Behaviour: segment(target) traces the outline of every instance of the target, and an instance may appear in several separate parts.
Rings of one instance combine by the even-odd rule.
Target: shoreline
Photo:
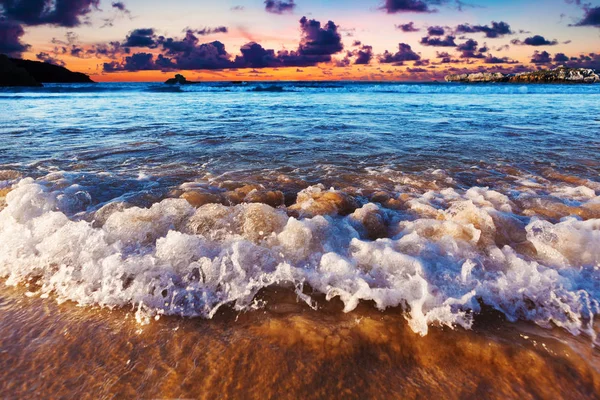
[[[110,311],[77,307],[71,303],[58,304],[51,300],[25,297],[20,289],[6,288],[0,298],[0,331],[4,355],[0,364],[5,372],[1,390],[5,395],[19,397],[42,395],[48,397],[68,393],[79,398],[118,397],[181,397],[213,398],[218,395],[233,398],[297,397],[322,398],[339,396],[343,386],[345,398],[384,398],[398,392],[409,398],[424,396],[442,396],[446,398],[557,398],[581,398],[600,391],[600,355],[582,337],[569,337],[556,329],[544,330],[525,323],[506,323],[489,314],[477,320],[473,330],[434,328],[424,337],[414,334],[397,308],[381,313],[364,304],[349,314],[339,313],[340,305],[333,303],[318,311],[298,306],[292,293],[265,291],[262,296],[265,301],[277,300],[277,307],[246,313],[222,312],[212,320],[165,317],[142,328],[123,310]]]

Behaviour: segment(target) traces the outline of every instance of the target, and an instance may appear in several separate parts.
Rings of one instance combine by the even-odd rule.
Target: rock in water
[[[575,68],[569,68],[562,66],[552,70],[545,70],[513,74],[491,73],[480,72],[476,73],[447,75],[444,79],[448,82],[483,83],[508,82],[509,83],[596,83],[600,82],[600,76],[593,69]]]
[[[184,76],[180,74],[176,74],[174,78],[171,78],[164,82],[167,84],[178,84],[182,85],[195,84],[199,82],[188,81]]]
[[[510,77],[510,82],[525,83],[559,83],[563,82],[568,83],[596,83],[600,82],[600,77],[593,69],[575,68],[569,68],[562,66],[553,70],[547,71],[538,71],[526,73],[521,73]]]
[[[458,74],[448,75],[444,78],[448,82],[467,82],[471,83],[484,82],[508,82],[508,75],[500,73],[490,73],[478,72],[480,73]]]

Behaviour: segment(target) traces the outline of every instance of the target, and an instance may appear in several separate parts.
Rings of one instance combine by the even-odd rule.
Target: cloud
[[[36,53],[36,58],[41,61],[45,63],[61,66],[65,66],[65,63],[46,52],[41,52],[37,54]]]
[[[409,22],[409,23],[397,25],[395,25],[396,29],[398,29],[406,33],[413,32],[418,32],[421,30],[414,26],[414,22]]]
[[[399,51],[395,53],[391,53],[386,50],[380,57],[379,55],[379,61],[382,63],[389,63],[397,65],[402,65],[406,61],[417,61],[421,59],[420,55],[413,51],[410,45],[403,43],[399,43]]]
[[[552,62],[551,55],[546,51],[541,52],[535,51],[531,59],[531,63],[536,64],[547,64]]]
[[[507,57],[497,57],[490,54],[482,61],[487,64],[514,64],[518,62],[516,61],[511,60]]]
[[[125,58],[125,63],[120,64],[116,62],[104,63],[104,69],[106,72],[119,71],[129,71],[152,70],[157,69],[154,60],[154,55],[150,53],[136,53]]]
[[[512,40],[511,43],[514,45],[519,45],[540,46],[550,46],[557,45],[558,41],[557,40],[553,40],[551,41],[546,39],[542,36],[538,35],[534,35],[536,36],[529,37],[522,41],[517,39]]]
[[[284,62],[276,55],[274,50],[270,49],[264,49],[259,43],[251,42],[242,46],[240,50],[242,55],[236,57],[235,64],[241,67],[259,68],[276,67],[280,67],[284,65]]]
[[[313,66],[319,63],[332,61],[332,55],[343,51],[343,46],[337,25],[330,20],[323,27],[320,22],[303,17],[300,21],[301,37],[297,50],[281,50],[277,52],[271,49],[266,49],[261,45],[255,42],[248,43],[240,48],[241,55],[236,56],[232,62],[232,56],[227,52],[223,43],[216,41],[209,43],[201,43],[196,35],[199,31],[187,30],[184,38],[169,38],[156,35],[154,30],[149,28],[139,29],[130,32],[123,44],[124,48],[135,47],[131,44],[140,44],[136,47],[160,48],[162,53],[155,58],[151,53],[136,53],[126,57],[120,62],[115,61],[103,64],[105,72],[147,70],[155,69],[162,70],[213,70],[238,68],[297,67]],[[368,55],[361,55],[363,60]]]
[[[132,15],[130,11],[123,2],[118,1],[116,2],[112,2],[111,7],[117,12],[111,17],[103,19],[104,23],[101,27],[112,27],[116,19],[121,16],[126,16],[132,19]]]
[[[588,68],[598,70],[600,69],[600,54],[596,53],[581,54],[578,56],[568,56],[563,53],[556,53],[553,58],[547,51],[540,52],[536,50],[532,56],[531,63],[541,65],[547,65],[548,68],[552,68],[560,65],[564,65],[571,68]]]
[[[461,24],[456,27],[455,33],[459,34],[470,33],[485,33],[486,37],[491,38],[496,38],[501,37],[507,35],[513,34],[509,24],[501,21],[499,22],[492,21],[491,26],[485,25],[479,25]]]
[[[138,28],[140,29],[135,29],[128,34],[124,42],[123,41],[123,46],[128,47],[141,47],[154,48],[158,46],[157,40],[158,40],[157,36],[153,28]]]
[[[553,59],[554,62],[566,62],[570,60],[568,56],[567,56],[563,53],[556,53]]]
[[[407,72],[412,73],[422,73],[429,72],[429,71],[423,68],[411,68],[409,66],[406,70]]]
[[[81,25],[89,13],[93,10],[98,8],[100,0],[2,0],[2,10],[0,13],[5,19],[32,26],[49,24],[64,27],[75,27]]]
[[[212,28],[208,27],[205,27],[201,29],[193,30],[194,33],[203,36],[214,34],[223,33],[228,33],[229,31],[228,27],[223,26],[220,26]],[[186,29],[189,30],[191,29]]]
[[[112,8],[114,8],[125,13],[130,14],[130,11],[129,11],[124,3],[119,1],[120,2],[114,2],[111,4]]]
[[[420,42],[421,44],[425,46],[444,47],[455,47],[456,45],[454,36],[446,36],[445,38],[435,37],[423,37]]]
[[[593,8],[588,6],[584,7],[585,12],[584,17],[580,21],[575,24],[575,26],[589,26],[600,27],[600,7]]]
[[[487,47],[478,48],[479,45],[478,42],[472,39],[468,39],[467,41],[457,46],[457,50],[461,52],[461,58],[472,59],[480,59],[485,58],[484,52],[488,51]]]
[[[362,45],[359,49],[355,50],[350,54],[356,58],[353,64],[360,65],[369,65],[373,57],[373,50],[372,46],[366,45]]]
[[[176,69],[187,70],[204,69],[209,70],[231,68],[232,64],[230,60],[230,56],[225,49],[225,45],[217,40],[210,43],[199,43],[199,39],[190,30],[182,40],[178,40],[170,38],[160,42],[169,61],[163,60],[163,62],[157,65],[162,69]]]
[[[433,5],[438,5],[442,4],[442,0],[385,0],[385,2],[381,8],[382,9],[391,14],[394,13],[404,13],[408,12],[419,13],[430,13],[438,11],[430,7]]]
[[[6,54],[12,57],[20,57],[22,53],[28,50],[30,46],[21,42],[21,38],[24,34],[24,30],[22,26],[15,22],[0,19],[0,54]]]
[[[291,13],[295,9],[296,5],[293,0],[286,0],[288,1],[280,0],[265,0],[264,5],[265,3],[265,10],[270,13],[276,14]]]
[[[337,27],[332,21],[328,21],[322,29],[320,22],[315,20],[308,20],[305,16],[299,21],[301,26],[302,38],[298,50],[299,54],[310,56],[331,55],[339,52],[343,50],[343,45]]]
[[[428,35],[431,36],[443,36],[445,32],[444,28],[440,26],[432,26],[428,28]]]
[[[453,59],[451,55],[447,52],[436,52],[436,58],[440,60],[437,64],[444,64],[457,63],[461,61],[459,60]]]
[[[572,57],[570,61],[565,64],[570,67],[585,68],[589,68],[597,70],[600,70],[600,54],[596,53],[591,53],[587,54],[582,54],[577,57]]]

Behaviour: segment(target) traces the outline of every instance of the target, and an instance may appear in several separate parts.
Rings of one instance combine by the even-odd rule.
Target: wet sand
[[[600,398],[600,355],[586,336],[574,337],[559,330],[545,330],[529,324],[510,324],[496,313],[486,312],[476,318],[473,331],[432,327],[427,336],[421,337],[412,331],[398,308],[379,313],[369,303],[362,303],[354,312],[343,314],[341,302],[320,300],[316,311],[296,301],[295,293],[280,290],[263,291],[259,297],[267,303],[263,310],[238,314],[230,310],[222,311],[211,320],[164,317],[142,328],[128,311],[81,308],[69,302],[60,305],[49,299],[27,298],[22,289],[5,288],[0,299],[0,368],[1,372],[0,389],[3,398],[205,398],[263,399],[268,398],[354,398],[359,399],[418,398],[567,399]]]

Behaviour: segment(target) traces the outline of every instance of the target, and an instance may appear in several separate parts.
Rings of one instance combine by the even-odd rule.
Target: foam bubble
[[[527,319],[543,326],[558,325],[575,334],[586,332],[593,336],[592,322],[599,311],[600,220],[570,217],[556,221],[520,213],[519,197],[481,187],[428,189],[403,197],[403,193],[392,194],[405,207],[383,207],[390,197],[378,205],[337,190],[314,186],[299,193],[296,204],[288,208],[250,202],[235,205],[205,204],[197,208],[184,199],[165,199],[143,209],[120,202],[110,203],[97,210],[90,206],[94,199],[82,188],[64,178],[45,180],[21,179],[6,196],[6,206],[0,212],[0,274],[11,285],[35,281],[38,295],[52,294],[60,301],[71,300],[83,305],[111,307],[137,307],[139,321],[148,322],[152,316],[164,314],[211,318],[224,304],[241,311],[258,307],[255,297],[261,289],[273,286],[293,287],[301,299],[314,306],[314,300],[302,291],[307,285],[327,299],[338,298],[344,303],[344,312],[352,311],[360,301],[373,301],[378,309],[402,306],[411,329],[424,336],[432,324],[469,328],[482,303],[504,313],[509,320]],[[594,191],[571,186],[556,187],[555,197],[575,207],[598,201]]]

